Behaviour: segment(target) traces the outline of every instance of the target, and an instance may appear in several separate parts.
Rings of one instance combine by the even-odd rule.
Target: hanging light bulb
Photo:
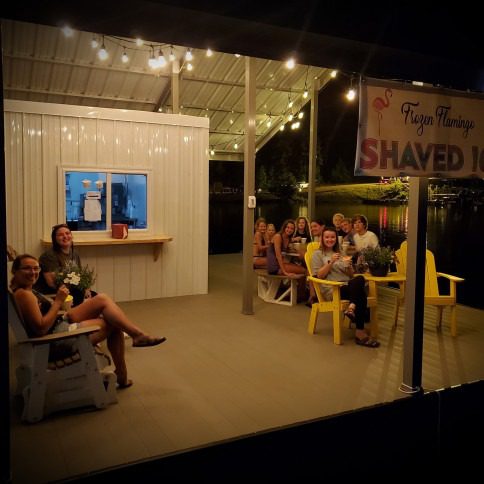
[[[97,54],[99,59],[102,61],[106,60],[109,56],[109,55],[106,49],[103,41],[102,45],[100,49]]]
[[[210,153],[212,156],[215,155],[215,149],[214,151],[213,146],[210,150]]]
[[[211,57],[213,55],[213,51],[209,48],[207,48],[206,55],[207,57]]]
[[[157,60],[158,64],[158,67],[164,67],[167,63],[167,62],[161,49],[161,47],[158,52],[158,56]]]
[[[305,86],[303,94],[303,98],[306,99],[307,99],[309,94],[306,86]]]
[[[279,128],[280,131],[284,131],[285,127],[285,126],[283,123]]]
[[[193,55],[191,49],[189,48],[186,53],[185,56],[185,60],[188,61],[194,60],[193,59]]]
[[[287,60],[285,66],[286,64],[286,68],[291,69],[293,69],[295,66],[295,62],[294,58],[291,58]]]
[[[97,53],[98,58],[102,61],[106,60],[109,56],[107,51],[105,47],[104,40],[104,35],[102,38],[102,42],[101,47]]]
[[[98,47],[99,45],[99,43],[95,35],[92,38],[91,43],[91,47],[94,49]]]
[[[271,115],[270,113],[268,119],[266,123],[267,128],[270,128],[272,124]]]
[[[298,119],[302,119],[304,116],[304,112],[302,111],[301,110],[298,114]]]
[[[193,69],[193,65],[189,62],[186,67],[188,71],[192,71]]]
[[[144,43],[143,39],[139,38],[136,38],[136,45],[139,47],[141,47]]]
[[[61,29],[64,35],[64,36],[68,38],[73,36],[74,35],[74,31],[70,26],[66,25]]]
[[[173,50],[173,46],[170,46],[170,48],[169,61],[174,62],[172,61],[176,60],[176,58]]]
[[[235,148],[233,149],[238,149],[238,144],[236,141],[233,146]]]
[[[126,52],[126,50],[124,50],[123,55],[122,53],[121,59],[123,63],[127,63],[129,60],[129,58]]]
[[[152,50],[151,55],[148,61],[149,66],[153,69],[156,69],[158,66],[158,62],[156,57],[155,59],[154,50],[152,46]]]
[[[337,76],[337,72],[339,71],[335,70],[332,70],[330,76],[332,78],[336,78]]]
[[[352,101],[356,98],[356,93],[355,89],[351,87],[347,92],[346,95],[347,100]]]

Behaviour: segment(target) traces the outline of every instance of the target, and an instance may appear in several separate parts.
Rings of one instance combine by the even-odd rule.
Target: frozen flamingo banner
[[[365,79],[360,85],[359,125],[355,169],[355,175],[374,176],[438,176],[452,178],[475,176],[484,178],[484,97],[476,95],[447,90],[422,88],[399,83]]]

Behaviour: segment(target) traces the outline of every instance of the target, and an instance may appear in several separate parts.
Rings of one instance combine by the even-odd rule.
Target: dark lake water
[[[465,282],[458,284],[457,294],[459,303],[478,308],[484,309],[484,292],[480,286],[478,277],[482,275],[482,264],[484,241],[484,206],[462,208],[456,205],[448,205],[444,207],[428,206],[427,244],[430,250],[434,253],[438,271],[466,278]],[[377,234],[382,245],[398,248],[401,242],[407,238],[408,228],[410,224],[407,205],[380,205],[323,203],[317,199],[316,204],[316,215],[327,223],[331,222],[333,213],[340,212],[350,217],[357,213],[365,214],[369,221],[369,229]],[[209,252],[212,254],[242,252],[243,209],[242,201],[234,202],[210,201]],[[284,201],[258,203],[254,217],[264,217],[270,223],[274,223],[278,231],[284,219],[307,215],[307,207],[304,203]]]

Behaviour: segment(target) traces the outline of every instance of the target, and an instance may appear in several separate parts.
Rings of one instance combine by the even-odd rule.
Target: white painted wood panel
[[[7,100],[5,104],[7,223],[8,242],[19,251],[28,251],[38,256],[44,249],[40,242],[40,238],[49,238],[52,225],[62,221],[58,213],[63,213],[64,187],[59,181],[62,168],[119,168],[148,170],[150,174],[149,233],[173,235],[174,241],[164,244],[158,260],[153,260],[153,245],[78,247],[83,262],[96,270],[97,280],[94,289],[112,295],[117,301],[122,301],[206,293],[208,289],[208,120],[194,117],[63,105],[23,102]]]
[[[79,118],[79,162],[80,166],[95,166],[98,164],[97,153],[97,119],[91,119]]]
[[[132,158],[133,136],[133,123],[121,121],[114,121],[114,167],[125,168],[133,168]],[[136,164],[135,167],[140,165]]]

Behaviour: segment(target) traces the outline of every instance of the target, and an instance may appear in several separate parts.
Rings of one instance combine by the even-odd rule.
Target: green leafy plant
[[[394,255],[392,249],[388,247],[380,247],[374,248],[368,247],[361,251],[365,261],[369,267],[380,267],[389,266],[393,259]]]
[[[92,287],[95,281],[96,277],[93,269],[91,269],[87,266],[82,267],[72,264],[66,266],[60,271],[56,272],[55,280],[58,285],[64,284],[70,287],[75,287],[83,291]]]

